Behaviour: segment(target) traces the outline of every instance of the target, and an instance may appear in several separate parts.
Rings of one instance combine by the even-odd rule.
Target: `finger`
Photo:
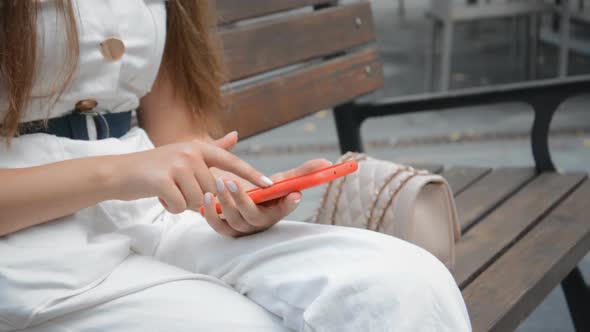
[[[300,203],[302,196],[301,192],[293,192],[288,195],[273,202],[273,204],[263,206],[259,206],[263,213],[269,217],[273,222],[273,224],[281,220],[287,216],[291,213],[297,208]],[[268,227],[272,226],[272,224],[266,226]]]
[[[217,198],[220,203],[225,219],[229,225],[231,227],[235,230],[242,233],[251,233],[257,230],[255,227],[247,223],[237,207],[236,206],[228,188],[226,188],[224,180],[218,177],[216,182],[218,191]]]
[[[209,192],[204,195],[204,216],[210,226],[218,233],[225,236],[232,237],[236,237],[244,235],[229,226],[218,214],[215,206],[216,200],[214,196]]]
[[[195,176],[203,192],[216,192],[215,178],[211,173],[210,169],[203,160],[199,160],[195,162],[193,167]]]
[[[176,184],[180,190],[185,200],[187,209],[197,211],[203,203],[203,193],[199,184],[199,183],[193,174],[184,172],[184,173],[179,174],[175,180]]]
[[[238,132],[236,131],[232,131],[223,137],[212,142],[214,145],[225,150],[230,151],[237,144],[238,138]]]
[[[170,180],[170,182],[163,186],[161,190],[160,200],[162,201],[164,206],[170,213],[177,214],[182,212],[187,209],[187,204],[183,195],[181,191],[174,182],[175,181]]]
[[[232,197],[236,207],[239,211],[241,215],[248,224],[255,227],[264,227],[268,222],[266,221],[267,217],[263,214],[261,212],[259,208],[252,200],[241,185],[234,181],[230,180],[226,182],[226,186],[228,190]]]
[[[326,159],[315,159],[306,162],[303,164],[293,169],[273,175],[271,178],[274,182],[277,182],[289,178],[298,176],[323,168],[327,167],[332,165],[332,162]]]
[[[265,176],[250,165],[230,152],[224,150],[212,145],[203,145],[203,156],[207,165],[219,168],[231,172],[256,185],[262,187],[267,187],[273,184],[272,180]]]

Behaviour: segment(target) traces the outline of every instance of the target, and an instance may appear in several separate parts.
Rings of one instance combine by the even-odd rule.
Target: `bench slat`
[[[489,173],[491,170],[490,168],[470,167],[454,167],[447,169],[441,174],[448,182],[452,190],[455,197],[472,184],[479,180]]]
[[[373,41],[375,37],[373,28],[372,15],[369,3],[363,2],[293,16],[278,20],[274,20],[253,25],[222,31],[220,35],[224,49],[230,80],[237,80],[282,67],[343,51],[347,49]]]
[[[369,48],[312,66],[234,90],[232,97],[233,107],[222,114],[222,123],[225,130],[238,130],[242,138],[264,131],[332,106],[346,102],[379,88],[383,85],[383,76],[376,48]]]
[[[456,280],[460,287],[464,287],[506,250],[523,234],[529,230],[534,224],[578,184],[585,178],[585,174],[572,174],[562,175],[555,173],[543,173],[537,177],[491,213],[466,233],[456,245],[456,262],[453,272]]]
[[[274,0],[270,1],[266,0],[215,0],[215,6],[211,6],[216,9],[219,22],[223,24],[245,19],[253,18],[267,15],[282,11],[290,10],[311,5],[318,5],[336,3],[336,0]]]
[[[494,208],[535,176],[536,172],[531,168],[503,168],[492,171],[478,181],[475,182],[456,197],[456,201],[459,217],[461,229],[464,231],[475,223],[484,215]]]
[[[590,196],[590,181],[587,180],[567,199],[555,210],[470,284],[463,292],[472,322],[474,331],[509,331],[515,329],[520,321],[527,317],[554,287],[568,274],[590,249],[590,208],[587,201]]]

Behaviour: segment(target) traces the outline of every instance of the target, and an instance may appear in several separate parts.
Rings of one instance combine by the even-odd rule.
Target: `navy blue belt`
[[[101,113],[93,111],[84,111],[74,110],[73,112],[64,116],[56,118],[52,118],[46,121],[42,120],[22,123],[19,130],[19,135],[23,135],[37,133],[45,133],[77,140],[89,140],[87,124],[87,117],[91,116],[95,124],[97,135],[97,139],[103,139],[111,137],[120,138],[130,130],[132,113],[131,111],[116,113]]]

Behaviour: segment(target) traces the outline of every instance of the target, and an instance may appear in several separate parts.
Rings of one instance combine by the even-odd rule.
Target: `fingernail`
[[[220,193],[224,192],[224,187],[225,189],[224,183],[222,178],[218,178],[217,177],[216,182],[217,191]]]
[[[302,198],[302,197],[301,193],[295,193],[290,195],[295,196],[292,198],[296,198],[293,201],[296,205],[300,203]]]
[[[273,185],[273,181],[269,178],[266,176],[261,176],[260,178],[262,182],[266,184],[268,186],[269,186]]]
[[[229,133],[228,132],[227,136],[235,135],[236,137],[238,134],[238,132],[237,131],[233,131]]]
[[[231,181],[227,181],[226,184],[231,193],[236,193],[238,189],[237,185],[232,181],[230,180]]]
[[[210,193],[206,193],[204,197],[204,202],[205,206],[209,206],[211,204],[212,196],[211,198],[212,194]]]

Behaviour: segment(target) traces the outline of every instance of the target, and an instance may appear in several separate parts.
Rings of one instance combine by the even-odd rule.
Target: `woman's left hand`
[[[303,195],[299,192],[294,192],[284,197],[258,205],[254,203],[247,193],[243,183],[234,179],[220,177],[216,178],[217,191],[217,197],[210,193],[205,193],[205,212],[204,216],[211,227],[217,232],[226,236],[239,237],[260,232],[271,227],[293,211],[298,205]],[[294,169],[271,176],[273,182],[296,176],[331,165],[330,161],[322,159],[318,159],[309,161]],[[217,214],[215,206],[218,200],[223,212],[223,218]]]

